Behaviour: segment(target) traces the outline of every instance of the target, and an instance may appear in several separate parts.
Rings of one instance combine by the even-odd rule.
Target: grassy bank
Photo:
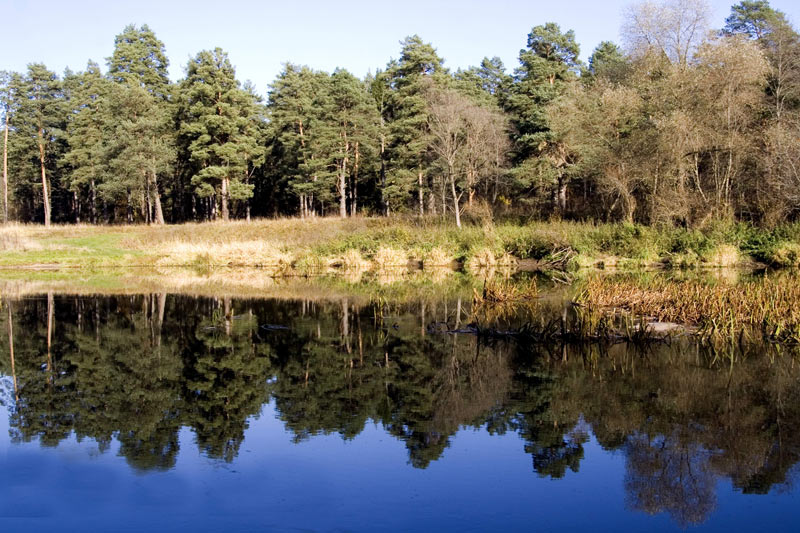
[[[745,225],[712,225],[704,230],[664,229],[628,224],[597,224],[566,222],[543,222],[467,225],[461,229],[435,220],[362,218],[332,219],[307,220],[286,219],[155,226],[112,226],[66,225],[49,228],[31,225],[11,225],[0,228],[0,267],[47,267],[188,266],[197,267],[242,266],[261,267],[275,274],[316,274],[332,271],[355,271],[412,265],[445,266],[459,261],[472,270],[510,266],[518,260],[534,260],[544,267],[566,268],[607,266],[632,267],[667,266],[682,268],[700,266],[732,266],[754,261],[777,266],[800,266],[800,223],[765,231]]]

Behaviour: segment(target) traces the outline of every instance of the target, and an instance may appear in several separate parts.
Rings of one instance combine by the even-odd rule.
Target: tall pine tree
[[[189,155],[196,168],[191,181],[201,197],[219,197],[223,221],[230,218],[230,200],[248,200],[252,195],[253,185],[247,182],[250,164],[254,158],[260,158],[263,153],[259,135],[259,114],[251,92],[242,89],[235,76],[235,71],[226,53],[217,47],[214,51],[203,51],[190,61],[187,67],[187,76],[181,85],[181,134],[187,143]]]

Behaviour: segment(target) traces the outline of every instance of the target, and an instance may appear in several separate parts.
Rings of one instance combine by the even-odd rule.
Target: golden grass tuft
[[[373,263],[377,268],[406,267],[409,262],[409,257],[407,253],[401,250],[389,247],[380,247],[373,256]]]
[[[450,265],[455,261],[454,257],[442,248],[437,246],[432,249],[423,255],[422,262],[424,267],[435,266],[446,266]]]
[[[347,249],[340,259],[332,261],[346,271],[355,271],[362,272],[369,268],[369,262],[365,260],[359,251],[355,249]]]
[[[159,247],[158,253],[164,256],[157,261],[158,266],[179,265],[229,266],[269,267],[273,269],[290,269],[293,261],[293,257],[274,244],[266,241],[234,241],[210,245],[179,241],[165,243]]]
[[[28,236],[29,232],[25,227],[17,224],[13,224],[0,227],[0,251],[10,252],[13,251],[25,251],[40,250],[44,247],[38,242]]]
[[[482,248],[473,253],[466,263],[466,268],[471,272],[478,272],[492,270],[497,267],[497,259],[493,251],[487,248]]]
[[[717,267],[730,267],[738,265],[741,261],[741,255],[738,248],[729,244],[723,244],[715,247],[710,253],[703,256],[702,259],[704,263]]]

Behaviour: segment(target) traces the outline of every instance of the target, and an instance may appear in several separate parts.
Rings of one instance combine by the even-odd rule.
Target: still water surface
[[[634,530],[797,531],[800,526],[800,500],[796,484],[800,451],[800,368],[792,354],[773,352],[720,353],[686,342],[652,346],[526,346],[509,342],[481,343],[472,335],[443,333],[469,320],[469,306],[460,301],[423,299],[390,305],[343,297],[321,301],[211,298],[162,294],[129,296],[43,295],[4,299],[0,321],[0,398],[5,411],[0,417],[0,526],[5,530],[358,530]]]

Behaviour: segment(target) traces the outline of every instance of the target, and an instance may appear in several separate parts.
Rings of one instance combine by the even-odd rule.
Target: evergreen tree
[[[181,134],[188,146],[189,157],[195,166],[192,183],[200,197],[219,197],[223,221],[230,218],[230,199],[247,200],[252,196],[253,186],[247,182],[250,162],[264,154],[259,142],[258,125],[259,116],[252,93],[242,89],[235,77],[235,71],[225,52],[217,48],[213,51],[203,51],[190,61],[187,68],[187,76],[181,85]]]
[[[723,33],[727,35],[742,34],[746,35],[750,38],[760,40],[767,36],[772,30],[776,22],[784,19],[783,14],[773,9],[769,4],[768,0],[744,0],[737,4],[731,7],[731,14],[726,18]]]
[[[0,71],[0,113],[2,113],[3,133],[3,165],[2,188],[3,223],[7,223],[9,218],[9,211],[10,207],[8,189],[8,158],[10,121],[10,117],[13,113],[18,102],[13,90],[13,86],[19,86],[19,83],[14,83],[13,79],[20,76],[18,74],[5,71]]]
[[[548,23],[533,28],[528,36],[527,48],[520,51],[520,65],[514,73],[514,83],[507,106],[517,131],[515,137],[516,162],[519,166],[515,172],[521,186],[530,190],[541,186],[552,195],[552,202],[562,214],[566,206],[566,182],[564,178],[563,169],[566,164],[566,156],[547,125],[546,106],[562,94],[570,83],[577,79],[577,72],[580,67],[579,48],[573,31],[562,32],[558,24]]]
[[[108,113],[109,83],[103,76],[97,64],[90,61],[85,72],[75,75],[64,81],[70,89],[70,109],[66,129],[69,150],[64,156],[65,162],[70,166],[69,187],[77,194],[88,193],[90,213],[89,218],[91,222],[97,222],[97,188],[106,173],[106,139],[112,124]]]
[[[109,74],[112,80],[119,83],[140,85],[152,93],[162,98],[166,98],[170,83],[168,75],[169,62],[167,58],[164,45],[147,25],[142,25],[140,29],[133,25],[129,25],[124,28],[123,32],[115,37],[114,51],[111,57],[107,58]]]
[[[627,60],[623,52],[619,46],[610,41],[602,41],[595,49],[589,59],[589,70],[588,75],[596,77],[602,77],[616,83],[623,81],[629,69]]]
[[[318,134],[318,128],[321,122],[320,111],[323,103],[327,98],[329,75],[325,73],[287,63],[279,76],[270,87],[268,106],[275,144],[271,147],[275,170],[279,176],[286,176],[288,189],[298,198],[300,216],[304,218],[316,214],[315,199],[321,204],[326,200],[327,192],[318,177],[325,167],[320,152]]]
[[[335,178],[335,187],[339,200],[339,215],[343,218],[347,216],[347,200],[350,199],[351,215],[357,211],[357,183],[359,170],[365,150],[369,150],[374,139],[377,116],[365,84],[345,70],[337,69],[331,77],[329,90],[323,109],[320,137],[320,145],[329,162],[328,166]]]
[[[40,179],[43,219],[46,227],[50,227],[52,210],[51,205],[51,180],[49,174],[54,170],[58,157],[57,136],[61,134],[64,118],[63,114],[62,85],[56,74],[46,68],[42,63],[29,64],[26,76],[14,79],[13,89],[19,98],[19,107],[14,123],[15,129],[28,154],[36,153]]]
[[[457,71],[454,76],[460,90],[474,99],[481,100],[493,104],[505,105],[511,84],[511,77],[505,71],[505,67],[501,59],[497,57],[483,59],[480,66]]]
[[[159,174],[168,172],[174,159],[175,132],[172,122],[173,110],[168,100],[171,90],[167,72],[168,64],[163,44],[146,24],[139,28],[129,24],[115,39],[115,48],[112,56],[108,58],[109,76],[115,83],[110,93],[109,104],[111,126],[107,154],[111,178],[103,184],[104,196],[116,200],[124,195],[127,221],[132,223],[134,203],[138,202],[143,221],[164,223]]]
[[[413,35],[401,41],[402,48],[399,60],[388,65],[387,70],[392,90],[389,108],[391,139],[390,149],[391,171],[386,188],[387,199],[396,206],[402,205],[415,188],[417,193],[417,208],[420,215],[424,215],[425,209],[424,196],[432,190],[427,184],[426,174],[428,170],[428,148],[430,141],[425,94],[432,83],[445,83],[446,71],[443,66],[443,61],[437,54],[432,45],[423,42],[419,36]]]
[[[387,121],[391,93],[390,80],[385,71],[378,71],[374,77],[367,76],[366,82],[374,103],[374,108],[377,112],[377,121],[376,129],[379,165],[378,176],[378,186],[380,193],[379,208],[382,216],[388,216],[388,205],[386,193],[386,180],[387,150],[389,138],[389,129]]]
[[[126,207],[126,218],[129,223],[134,222],[133,207],[138,204],[143,221],[163,224],[165,220],[162,206],[159,176],[171,170],[175,155],[175,142],[170,109],[141,85],[113,84],[109,96],[109,110],[112,123],[108,130],[108,141],[105,152],[109,168],[109,177],[99,188],[105,199],[113,201],[124,199]]]

